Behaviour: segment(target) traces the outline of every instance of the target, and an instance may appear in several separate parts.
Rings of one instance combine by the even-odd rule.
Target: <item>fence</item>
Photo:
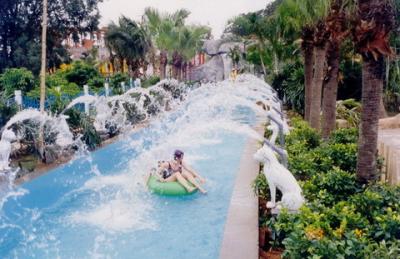
[[[40,108],[40,102],[39,98],[30,97],[21,95],[21,91],[15,91],[14,97],[10,98],[6,101],[6,106],[10,106],[15,104],[19,106],[23,109],[31,108],[38,109]],[[88,89],[88,94],[95,96],[95,95],[100,96],[112,96],[117,94],[115,89],[109,87],[108,83],[105,83],[104,88],[97,93],[90,89]],[[121,82],[121,89],[123,93],[130,89],[134,87],[140,87],[141,85],[140,80],[134,80],[136,81],[130,80],[127,88],[125,82]],[[69,102],[78,97],[85,95],[85,91],[81,91],[81,92],[75,95],[61,94],[61,100],[64,101]],[[54,105],[57,100],[57,96],[51,95],[46,97],[45,104],[45,109],[50,109]]]

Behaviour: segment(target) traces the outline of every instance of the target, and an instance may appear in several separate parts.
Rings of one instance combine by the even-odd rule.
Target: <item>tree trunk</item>
[[[277,75],[278,75],[279,71],[279,61],[278,56],[276,52],[275,51],[273,55],[274,59],[274,74]]]
[[[263,60],[262,53],[262,46],[259,46],[259,55],[261,63],[262,69],[263,69],[264,77],[264,81],[265,79],[267,74],[266,73],[266,68]]]
[[[314,64],[315,68],[312,82],[312,86],[310,112],[310,126],[318,131],[320,130],[320,120],[321,106],[322,88],[324,77],[324,71],[326,56],[326,44],[323,46],[314,48]]]
[[[304,57],[304,62],[305,84],[305,94],[304,113],[304,117],[306,121],[310,123],[310,110],[311,102],[312,84],[313,72],[314,74],[313,68],[314,60],[313,49],[314,29],[306,26],[302,28],[302,46],[301,46]]]
[[[44,113],[45,99],[45,92],[46,88],[45,84],[46,68],[46,50],[47,22],[47,0],[43,0],[43,9],[42,28],[41,49],[41,62],[40,83],[40,110],[43,114]]]
[[[167,53],[165,51],[161,51],[160,56],[160,78],[161,80],[166,78],[166,68],[168,60]]]
[[[311,90],[312,87],[313,69],[314,58],[312,48],[310,47],[304,50],[304,59],[305,64],[304,68],[305,76],[305,105],[304,103],[305,108],[304,113],[304,117],[307,122],[310,122],[310,115],[311,95],[312,91]]]
[[[338,43],[329,43],[329,47],[327,53],[327,63],[328,67],[327,76],[327,80],[325,83],[323,91],[322,108],[323,119],[322,128],[322,135],[324,138],[328,138],[331,132],[335,129],[336,121],[336,105],[338,84],[339,62],[339,47]]]
[[[383,85],[384,73],[384,59],[381,55],[376,61],[373,57],[368,57],[364,56],[362,71],[362,81],[363,85],[362,94],[362,108],[361,121],[358,145],[357,170],[357,180],[362,183],[367,183],[378,178],[376,170],[377,150],[378,123],[379,121],[379,107]]]

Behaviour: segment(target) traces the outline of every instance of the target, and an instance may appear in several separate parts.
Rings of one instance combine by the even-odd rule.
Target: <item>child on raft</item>
[[[184,152],[180,150],[176,150],[174,153],[174,160],[170,161],[165,161],[159,162],[159,167],[158,171],[161,176],[159,180],[162,182],[170,182],[177,181],[189,192],[193,192],[196,188],[204,194],[208,192],[199,185],[205,183],[205,179],[202,177],[185,163],[183,161]],[[188,182],[194,185],[195,187],[190,186]]]

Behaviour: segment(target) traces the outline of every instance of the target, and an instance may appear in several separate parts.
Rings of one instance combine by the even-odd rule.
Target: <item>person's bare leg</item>
[[[191,172],[185,169],[183,169],[183,173],[190,174],[192,177],[200,182],[200,184],[204,184],[205,183],[205,179],[199,176],[200,177],[198,177]]]
[[[184,178],[185,178],[196,187],[203,193],[207,193],[207,191],[202,188],[197,182],[192,175],[193,174],[191,174],[186,171],[185,170],[182,174]]]
[[[175,176],[178,182],[189,192],[193,192],[195,189],[195,188],[189,185],[187,180],[179,173],[176,173],[172,176]],[[199,190],[201,191],[200,188]]]

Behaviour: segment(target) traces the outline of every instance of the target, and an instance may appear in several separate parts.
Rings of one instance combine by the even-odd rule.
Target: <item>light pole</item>
[[[47,23],[47,0],[43,0],[43,4],[42,25],[41,50],[41,61],[40,84],[40,111],[43,115],[45,111],[45,92],[46,88],[45,84],[46,68],[46,45]],[[43,159],[44,155],[44,128],[43,121],[41,121],[40,126],[39,133],[38,146],[38,150],[41,158]]]
[[[43,114],[44,113],[45,99],[45,92],[46,88],[45,85],[46,65],[46,44],[47,24],[47,0],[43,0],[43,4],[42,25],[42,37],[41,48],[41,62],[40,83],[40,110]]]

